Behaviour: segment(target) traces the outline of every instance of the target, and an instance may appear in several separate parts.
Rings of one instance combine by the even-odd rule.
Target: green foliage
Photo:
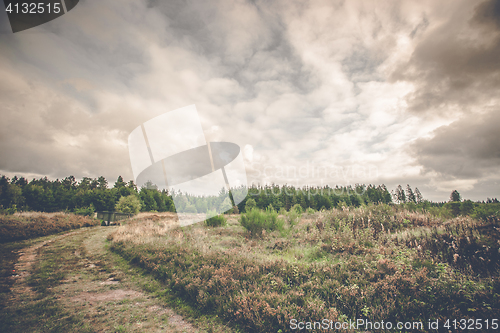
[[[301,205],[300,204],[296,204],[292,207],[291,207],[290,211],[293,211],[297,213],[302,214],[304,211]]]
[[[460,210],[461,215],[465,215],[464,216],[472,214],[473,211],[475,206],[473,202],[470,200],[465,200],[461,203]]]
[[[141,208],[141,203],[139,199],[136,195],[128,195],[130,196],[122,197],[120,198],[115,208],[116,211],[125,213],[130,214],[138,214]]]
[[[250,232],[252,236],[261,236],[263,230],[270,231],[278,230],[283,232],[284,225],[284,221],[278,217],[278,213],[273,210],[262,211],[254,207],[251,211],[241,215],[240,222],[242,226]]]
[[[457,190],[454,190],[450,195],[450,202],[460,202],[461,200],[461,196]]]
[[[144,187],[140,189],[139,195],[142,203],[141,206],[141,211],[157,211],[158,209],[158,203],[155,197],[155,193],[158,193],[157,189],[152,189]]]
[[[403,186],[399,185],[398,186],[394,195],[394,199],[395,199],[397,203],[405,203],[407,202],[407,198],[405,192],[402,187]]]
[[[75,214],[87,216],[93,216],[95,212],[95,209],[92,203],[91,203],[89,207],[82,208],[78,208],[74,210]]]
[[[208,206],[206,200],[200,199],[202,200],[197,200],[195,204],[196,209],[198,213],[206,213],[208,209]]]
[[[499,219],[500,217],[500,203],[489,203],[487,204],[480,204],[476,207],[474,209],[472,215],[472,217],[485,221],[489,220],[490,218],[494,218]]]
[[[290,228],[299,223],[302,216],[302,208],[300,205],[296,204],[295,206],[291,208],[289,212],[285,214],[285,218],[290,227]]]
[[[224,216],[216,214],[216,211],[212,210],[209,210],[207,213],[207,217],[205,221],[206,226],[215,227],[225,226],[227,223],[227,222]]]
[[[181,212],[188,213],[193,213],[193,214],[197,213],[197,209],[196,208],[193,204],[189,203],[187,203],[183,211]]]
[[[457,201],[451,201],[453,202],[449,202],[444,205],[446,207],[450,210],[452,215],[456,217],[456,216],[460,215],[461,205],[461,203]]]
[[[249,212],[253,209],[257,207],[256,205],[256,201],[252,198],[249,198],[246,202],[245,208],[245,212]]]
[[[218,213],[223,213],[228,212],[229,214],[232,213],[232,206],[231,201],[229,197],[226,197],[219,207],[218,211],[220,212]]]

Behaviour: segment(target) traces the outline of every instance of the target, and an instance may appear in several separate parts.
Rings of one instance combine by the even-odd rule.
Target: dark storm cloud
[[[434,133],[434,137],[430,139],[419,138],[412,144],[411,149],[418,162],[424,167],[424,173],[434,171],[446,178],[465,179],[474,179],[498,174],[500,170],[500,114],[499,110],[494,110],[483,116],[469,115],[464,118],[449,125],[438,128]]]
[[[224,76],[228,76],[236,80],[245,90],[249,97],[255,97],[255,84],[261,81],[278,80],[288,82],[300,93],[307,93],[319,84],[303,65],[300,56],[290,43],[285,33],[286,29],[278,3],[275,8],[271,3],[240,1],[219,1],[209,2],[187,1],[166,1],[150,0],[148,3],[149,7],[162,13],[168,20],[168,29],[172,34],[173,40],[184,41],[184,46],[201,56],[208,58],[218,74]]]
[[[416,91],[407,97],[411,111],[422,112],[441,109],[443,113],[450,106],[459,106],[461,110],[465,111],[495,96],[500,86],[500,0],[490,0],[468,9],[471,3],[463,2],[459,5],[449,8],[449,14],[444,23],[423,35],[422,39],[416,47],[409,62],[400,66],[392,75],[392,80],[402,80],[413,81],[416,85]]]
[[[266,166],[287,165],[299,168],[307,163],[328,166],[375,165],[380,171],[380,178],[369,175],[340,180],[342,185],[348,181],[411,185],[430,192],[434,188],[449,196],[448,187],[463,183],[471,189],[475,181],[482,184],[494,174],[496,160],[487,154],[495,150],[491,143],[499,137],[484,138],[486,152],[479,154],[477,139],[499,120],[485,107],[498,105],[496,98],[498,71],[496,59],[499,35],[496,3],[453,0],[418,2],[386,1],[382,2],[317,0],[313,1],[217,0],[208,2],[190,1],[81,0],[75,9],[56,20],[20,34],[0,34],[0,173],[40,174],[55,178],[103,175],[112,181],[119,175],[132,179],[126,137],[137,126],[158,115],[191,104],[196,104],[207,140],[233,142],[246,148],[250,182],[281,182],[282,178],[257,178]],[[436,130],[432,140],[417,140],[445,122],[408,112],[405,95],[412,110],[442,108],[452,126]],[[459,105],[490,115],[483,122],[480,115],[458,121],[459,115],[450,106]],[[449,143],[464,130],[471,123],[473,133],[461,152]],[[448,161],[436,150],[453,149],[448,158],[451,164],[458,165],[472,157],[479,161],[477,169],[465,163],[461,170],[446,169]],[[410,164],[414,157],[426,170],[440,173],[439,177],[418,174],[422,166]],[[466,182],[440,184],[442,176],[467,178]],[[310,185],[316,180],[307,176],[302,183]],[[474,175],[486,177],[480,181],[468,179]],[[410,142],[415,142],[411,151],[405,149]]]
[[[500,0],[491,0],[482,3],[476,7],[475,14],[473,20],[475,23],[488,25],[489,24],[495,25],[497,29],[500,29]]]

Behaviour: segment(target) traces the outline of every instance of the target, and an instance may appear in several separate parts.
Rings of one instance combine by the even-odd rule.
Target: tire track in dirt
[[[17,252],[19,256],[17,263],[13,266],[16,274],[12,276],[14,282],[10,289],[11,295],[10,302],[16,302],[25,297],[32,298],[35,296],[35,292],[27,285],[26,279],[31,275],[31,267],[37,260],[39,249],[53,242],[77,233],[85,232],[82,229],[73,231],[42,242],[23,249]]]
[[[80,315],[84,324],[92,328],[96,332],[115,332],[124,329],[131,332],[153,331],[158,332],[199,332],[201,331],[170,308],[163,306],[159,300],[146,293],[127,278],[127,273],[117,270],[104,247],[104,241],[107,235],[112,229],[108,227],[98,227],[86,230],[79,229],[36,244],[18,251],[19,257],[15,267],[14,283],[11,288],[11,298],[9,303],[13,304],[17,302],[34,300],[38,295],[28,284],[27,280],[37,263],[44,259],[43,247],[54,249],[59,246],[70,244],[79,248],[70,255],[79,258],[78,265],[65,272],[66,278],[60,281],[58,286],[54,287],[51,293],[68,313],[75,313]],[[123,316],[125,323],[119,325],[115,322],[117,315]]]

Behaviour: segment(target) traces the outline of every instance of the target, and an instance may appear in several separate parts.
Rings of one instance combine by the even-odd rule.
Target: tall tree
[[[407,184],[406,191],[406,197],[408,202],[416,203],[417,202],[416,197],[409,184]]]
[[[107,181],[104,176],[100,176],[97,180],[98,185],[97,187],[102,190],[103,189],[107,189],[108,182]]]
[[[119,188],[127,186],[126,185],[126,184],[123,179],[121,175],[119,176],[118,176],[117,180],[114,185],[114,188],[120,189]]]
[[[399,203],[406,203],[406,196],[404,191],[401,185],[398,185],[396,191],[393,196],[394,196],[395,201],[396,201]]]
[[[415,194],[416,202],[419,203],[423,202],[423,197],[421,193],[417,187],[415,189]]]
[[[455,190],[451,192],[450,197],[450,202],[460,202],[461,200],[461,196],[457,190]]]

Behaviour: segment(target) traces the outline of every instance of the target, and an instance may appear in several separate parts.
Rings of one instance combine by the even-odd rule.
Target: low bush
[[[286,221],[287,221],[290,227],[290,228],[298,224],[301,219],[302,215],[302,213],[298,210],[294,209],[290,209],[290,211],[286,213],[285,214]]]
[[[295,205],[291,207],[290,211],[295,211],[300,214],[304,212],[304,210],[300,204],[295,204]]]
[[[266,211],[262,211],[254,207],[250,212],[241,215],[240,221],[241,225],[250,232],[253,237],[262,235],[262,230],[271,231],[277,230],[282,231],[284,226],[284,221],[278,217],[278,213],[274,210],[268,209]]]
[[[207,217],[205,221],[205,223],[207,226],[214,227],[224,226],[228,223],[227,222],[223,215],[217,215],[215,211],[208,211],[207,213]]]

